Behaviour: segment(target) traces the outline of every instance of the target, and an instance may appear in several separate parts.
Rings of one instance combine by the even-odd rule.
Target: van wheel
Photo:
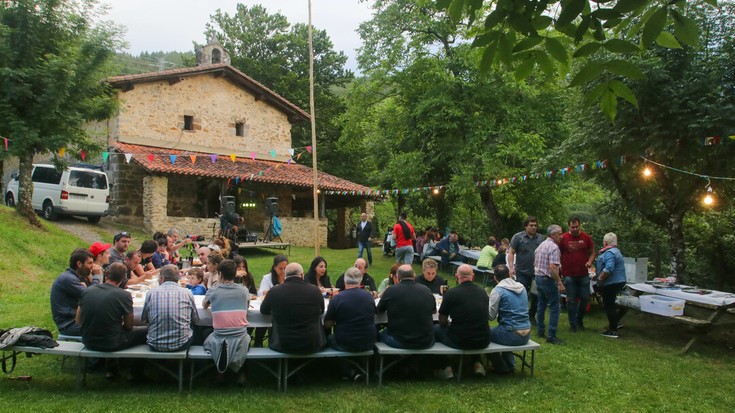
[[[46,220],[53,221],[57,219],[57,214],[54,210],[53,203],[48,200],[44,202],[43,207],[43,216]]]
[[[15,201],[12,193],[8,193],[5,198],[5,202],[6,206],[11,207],[15,207]]]
[[[95,224],[99,223],[101,218],[100,216],[89,216],[87,218],[90,223]]]

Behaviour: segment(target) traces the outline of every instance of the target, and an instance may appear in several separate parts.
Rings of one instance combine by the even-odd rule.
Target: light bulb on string
[[[433,190],[433,194],[436,195],[440,194],[438,193],[440,192],[438,188],[434,188]]]
[[[708,185],[707,188],[707,193],[703,200],[703,203],[707,206],[709,206],[713,205],[714,201],[713,192],[712,187]]]
[[[647,166],[646,165],[643,171],[643,174],[645,178],[646,178],[650,177],[652,173],[650,168]]]

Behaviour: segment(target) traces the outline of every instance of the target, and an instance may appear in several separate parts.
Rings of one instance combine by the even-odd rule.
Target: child
[[[157,247],[157,251],[153,255],[151,259],[154,268],[161,268],[162,266],[170,264],[168,257],[167,246],[168,243],[165,237],[160,238],[156,239]]]
[[[189,283],[185,286],[191,290],[193,295],[205,295],[207,290],[204,285],[202,285],[204,274],[203,270],[200,268],[193,268],[188,272],[188,277]]]
[[[246,259],[240,255],[235,255],[233,259],[236,264],[237,271],[235,281],[235,283],[243,284],[244,287],[248,290],[251,295],[257,295],[257,289],[253,278],[249,271]]]

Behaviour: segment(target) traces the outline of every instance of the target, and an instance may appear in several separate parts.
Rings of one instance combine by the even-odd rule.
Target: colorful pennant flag
[[[86,155],[87,155],[85,150],[81,150],[80,153],[82,161],[84,161],[86,159]]]
[[[154,161],[155,156],[153,154],[149,154],[147,157],[147,158],[150,164],[151,163]]]
[[[63,147],[59,149],[58,153],[59,157],[63,157],[65,153],[65,148]]]
[[[190,155],[189,157],[193,165],[194,164],[195,164],[197,157],[196,155]]]
[[[107,162],[107,161],[109,157],[109,152],[105,152],[107,151],[103,152],[102,153],[103,162]]]
[[[231,160],[232,160],[233,164],[235,162],[236,158],[236,154],[233,153],[229,155]]]
[[[215,163],[217,159],[217,155],[215,154],[211,154],[213,155],[210,155],[211,162],[214,163]]]
[[[124,155],[126,160],[126,164],[127,163],[129,164],[132,157],[132,154],[128,153],[125,153]]]
[[[275,159],[276,155],[276,150],[270,150],[270,154],[272,158],[273,156]]]
[[[177,158],[177,155],[173,155],[173,154],[169,156],[170,158],[171,164],[174,165]]]
[[[307,146],[306,148],[309,154],[313,153],[312,152],[312,146]]]

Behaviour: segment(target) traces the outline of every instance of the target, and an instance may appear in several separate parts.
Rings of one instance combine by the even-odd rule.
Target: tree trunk
[[[508,235],[506,231],[506,227],[498,212],[497,207],[494,202],[494,199],[491,188],[481,187],[480,192],[481,200],[483,208],[497,239],[499,239],[506,235]]]
[[[19,184],[17,206],[17,211],[23,216],[32,224],[42,229],[42,227],[32,206],[33,183],[32,180],[32,167],[33,157],[32,153],[24,153],[19,156]]]
[[[684,213],[673,213],[670,217],[667,223],[667,227],[669,238],[669,248],[671,264],[671,275],[676,277],[678,283],[684,283],[685,259],[685,247],[683,225]]]

